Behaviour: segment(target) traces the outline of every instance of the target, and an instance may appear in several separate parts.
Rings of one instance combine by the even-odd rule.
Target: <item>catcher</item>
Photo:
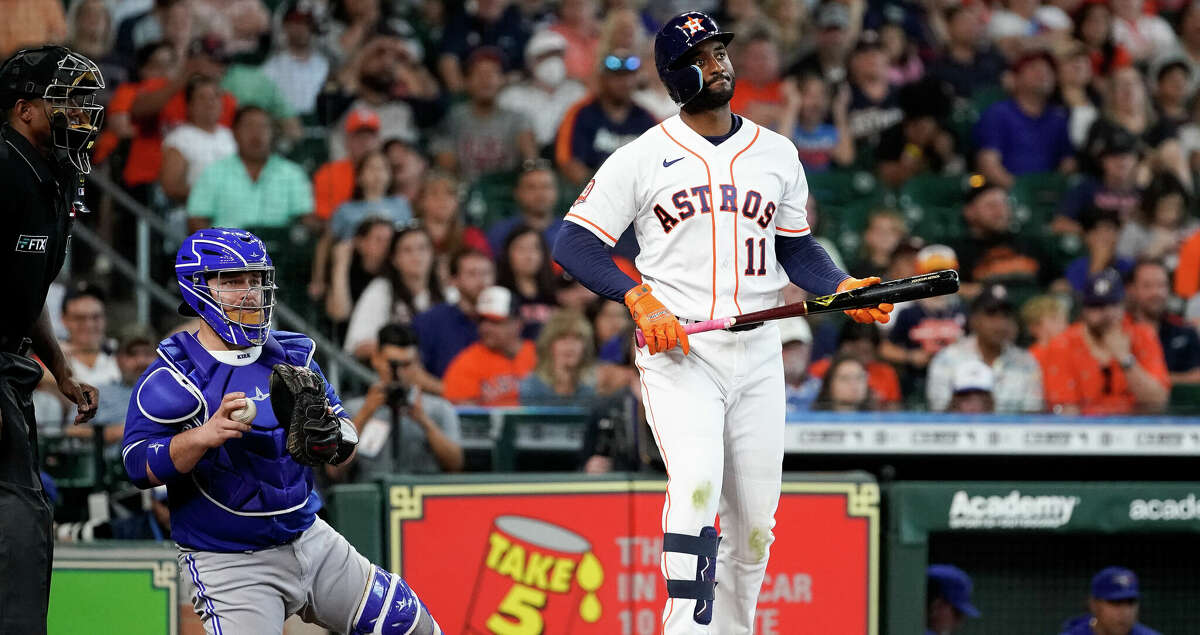
[[[122,453],[126,473],[140,489],[167,484],[173,538],[180,548],[179,563],[191,587],[194,606],[209,635],[282,633],[284,620],[292,614],[336,632],[429,635],[443,634],[427,609],[400,577],[373,565],[316,514],[322,503],[315,489],[312,467],[345,462],[353,455],[358,435],[313,359],[314,341],[300,334],[270,330],[275,272],[262,241],[249,232],[232,229],[204,229],[188,237],[178,251],[175,270],[184,301],[179,310],[204,319],[197,332],[180,332],[159,343],[158,360],[148,368],[135,386],[127,416]]]

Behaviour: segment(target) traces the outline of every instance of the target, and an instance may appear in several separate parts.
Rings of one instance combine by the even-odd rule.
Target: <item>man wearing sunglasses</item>
[[[647,417],[670,477],[662,519],[663,561],[668,597],[661,618],[665,635],[699,634],[748,635],[753,630],[757,600],[767,565],[781,484],[785,399],[780,332],[774,323],[742,325],[688,336],[682,324],[771,308],[781,303],[781,292],[790,281],[818,295],[879,283],[879,278],[855,279],[838,269],[811,235],[805,209],[809,191],[795,146],[788,139],[730,111],[736,76],[726,47],[733,38],[705,14],[692,11],[668,20],[655,38],[655,61],[660,78],[682,111],[613,153],[579,195],[556,242],[554,258],[590,290],[626,304],[649,344],[636,353]],[[639,285],[614,266],[609,249],[631,224],[641,251],[635,263],[644,280]],[[848,312],[858,322],[887,322],[891,304]],[[722,536],[717,535],[715,516],[720,513]]]

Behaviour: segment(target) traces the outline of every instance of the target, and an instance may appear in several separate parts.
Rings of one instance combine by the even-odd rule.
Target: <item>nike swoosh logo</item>
[[[686,157],[682,157],[669,161],[664,159],[662,164],[664,168],[670,167],[672,165],[684,159]]]

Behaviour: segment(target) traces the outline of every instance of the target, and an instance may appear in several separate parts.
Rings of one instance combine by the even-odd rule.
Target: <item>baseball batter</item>
[[[315,516],[322,503],[314,488],[312,466],[342,463],[351,457],[358,439],[353,425],[344,415],[340,401],[313,360],[314,341],[300,334],[270,330],[275,272],[261,240],[244,230],[204,229],[187,238],[179,250],[175,269],[185,303],[180,309],[204,318],[198,332],[177,334],[159,343],[158,358],[136,382],[128,410],[122,454],[125,468],[134,485],[143,488],[167,484],[173,538],[180,547],[179,563],[191,585],[193,603],[209,635],[282,633],[285,618],[292,614],[340,633],[379,633],[387,635],[441,635],[442,631],[402,578],[373,565],[327,524]]]
[[[805,212],[808,189],[795,147],[789,140],[729,111],[736,77],[726,47],[733,37],[702,12],[686,12],[667,21],[655,38],[657,72],[682,111],[615,152],[599,169],[568,213],[554,250],[555,259],[591,290],[626,304],[649,344],[635,355],[648,419],[670,476],[661,523],[664,534],[662,566],[668,597],[662,617],[665,634],[708,633],[731,635],[752,632],[757,599],[768,560],[781,481],[785,397],[779,330],[769,322],[686,336],[680,324],[776,307],[789,280],[818,295],[879,283],[879,278],[854,279],[836,267],[810,234]],[[644,283],[637,284],[613,265],[609,250],[631,223],[641,250],[636,262]],[[848,312],[858,322],[888,321],[891,304]]]

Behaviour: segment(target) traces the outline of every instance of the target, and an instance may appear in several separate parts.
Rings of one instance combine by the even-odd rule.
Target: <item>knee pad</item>
[[[398,576],[374,565],[370,582],[353,622],[353,635],[377,634],[382,635],[445,635],[427,609],[407,584]]]
[[[711,623],[713,602],[715,594],[717,553],[720,539],[714,526],[706,526],[701,529],[699,536],[671,533],[664,533],[663,551],[697,556],[696,577],[692,580],[678,580],[670,579],[666,580],[668,597],[696,600],[693,616],[695,622],[706,625]]]

